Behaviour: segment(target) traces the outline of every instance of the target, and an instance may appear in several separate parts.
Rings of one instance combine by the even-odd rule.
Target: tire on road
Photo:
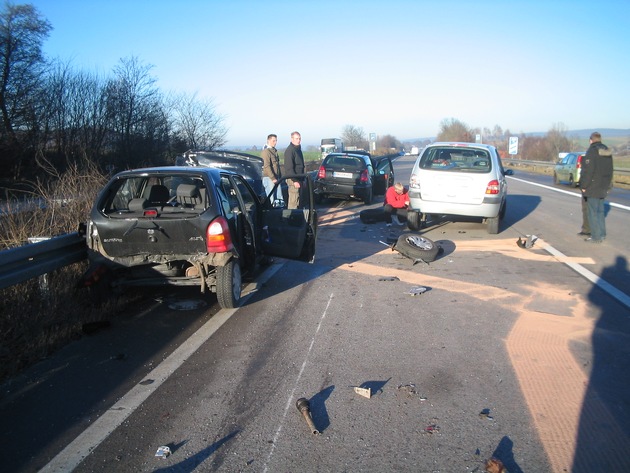
[[[242,280],[241,269],[238,263],[235,259],[231,259],[226,265],[217,267],[217,285],[216,289],[217,293],[217,298],[220,306],[225,309],[228,309],[237,307],[241,296],[241,288]]]
[[[403,255],[413,260],[420,259],[425,262],[430,262],[434,261],[438,254],[440,248],[431,240],[419,234],[406,233],[401,235],[400,235],[394,248]]]
[[[382,207],[381,208],[371,209],[365,209],[359,212],[359,216],[362,223],[366,224],[370,224],[374,223],[383,222],[386,220],[386,214]]]
[[[407,213],[407,225],[410,230],[417,231],[423,227],[422,216],[421,212],[414,210],[409,210]]]

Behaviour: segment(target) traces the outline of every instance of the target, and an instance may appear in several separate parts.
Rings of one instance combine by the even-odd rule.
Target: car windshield
[[[488,151],[484,149],[465,149],[454,147],[435,147],[431,148],[427,148],[420,159],[419,167],[422,169],[427,169],[443,171],[469,172],[486,173],[490,171],[491,167],[491,160]]]
[[[108,190],[102,197],[99,208],[103,213],[111,217],[125,218],[135,214],[142,217],[147,209],[155,209],[160,215],[182,213],[198,214],[206,209],[208,205],[206,187],[203,180],[200,176],[178,175],[148,175],[144,174],[121,178],[113,183]]]

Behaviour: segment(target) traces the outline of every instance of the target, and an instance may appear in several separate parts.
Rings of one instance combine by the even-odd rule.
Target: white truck
[[[329,154],[335,152],[344,152],[344,145],[342,140],[338,138],[325,138],[321,140],[321,148],[320,146],[321,154],[321,158],[323,159]]]

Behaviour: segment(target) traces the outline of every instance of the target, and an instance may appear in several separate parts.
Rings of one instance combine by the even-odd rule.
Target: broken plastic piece
[[[379,281],[396,281],[400,280],[398,277],[394,276],[386,276],[388,277],[383,277],[379,278]]]
[[[354,391],[358,394],[369,399],[371,398],[371,388],[368,388],[354,387]]]
[[[438,425],[434,424],[431,424],[426,427],[425,427],[424,431],[431,434],[435,433],[440,431],[440,427]]]
[[[157,451],[155,455],[155,456],[160,458],[165,459],[170,455],[171,451],[169,447],[167,446],[160,446]]]
[[[486,408],[485,408],[479,413],[479,417],[482,418],[486,418],[490,420],[494,419],[492,418],[494,417],[490,416],[490,409]]]
[[[412,296],[415,296],[423,293],[427,291],[428,289],[427,287],[421,286],[415,286],[410,289],[409,292]]]

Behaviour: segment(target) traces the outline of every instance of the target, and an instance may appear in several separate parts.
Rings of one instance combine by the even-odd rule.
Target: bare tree
[[[474,136],[472,130],[464,123],[454,118],[442,120],[440,124],[440,130],[437,136],[437,141],[449,141],[470,142],[474,142]]]
[[[200,150],[213,150],[221,147],[226,143],[227,129],[224,125],[225,118],[217,112],[212,100],[198,100],[196,94],[191,95],[181,94],[175,97],[172,104],[173,131],[181,138],[187,149]]]
[[[5,168],[14,167],[14,176],[19,175],[21,164],[21,154],[17,148],[23,134],[18,135],[17,131],[26,131],[32,129],[37,113],[37,100],[41,95],[41,77],[45,63],[41,49],[42,43],[52,29],[50,23],[41,17],[33,5],[16,5],[6,2],[0,11],[0,114],[2,122],[0,126],[0,144],[3,150],[0,154],[11,161],[0,167]]]
[[[544,160],[549,160],[553,161],[557,160],[559,153],[565,151],[571,151],[571,141],[566,137],[567,130],[564,124],[559,122],[552,125],[548,132],[546,137],[547,149],[547,156],[540,156]]]
[[[362,149],[368,149],[369,144],[364,131],[363,132],[363,128],[357,127],[353,125],[345,125],[343,128],[341,137],[344,142],[344,146],[355,146]]]

